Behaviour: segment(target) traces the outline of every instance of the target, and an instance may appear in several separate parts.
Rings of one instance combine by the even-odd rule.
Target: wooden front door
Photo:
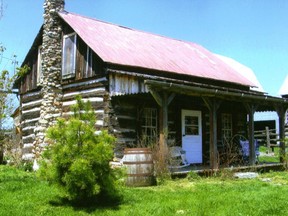
[[[182,110],[182,147],[186,152],[186,158],[189,164],[190,163],[202,163],[202,126],[201,111],[191,110]]]

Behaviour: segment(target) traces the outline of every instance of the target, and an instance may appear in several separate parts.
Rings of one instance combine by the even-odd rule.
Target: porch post
[[[168,137],[168,108],[167,99],[167,95],[164,91],[162,99],[162,105],[160,106],[159,121],[160,136],[159,139],[160,160],[160,164],[165,164],[166,158],[167,153],[168,155],[168,149],[167,145]]]
[[[217,111],[220,106],[220,101],[216,101],[215,97],[212,101],[212,99],[204,98],[203,96],[202,100],[203,99],[205,103],[209,110],[210,128],[210,168],[213,169],[217,169],[219,164],[217,162],[217,157],[218,153],[217,146]]]
[[[249,138],[249,165],[255,165],[256,161],[255,145],[254,142],[255,142],[254,137],[254,114],[256,110],[256,109],[255,105],[251,104],[244,104],[245,107],[248,112],[249,118],[248,134]]]
[[[167,144],[168,138],[168,107],[170,103],[171,103],[175,96],[174,92],[168,96],[167,92],[163,91],[163,93],[161,94],[153,89],[149,87],[150,92],[157,103],[160,107],[159,120],[159,131],[160,129],[159,138],[159,165],[162,167],[166,166],[167,159],[168,153],[168,148]]]
[[[280,162],[283,163],[285,162],[285,116],[286,110],[285,108],[281,106],[282,107],[277,107],[276,109],[279,119],[279,131],[280,147]]]

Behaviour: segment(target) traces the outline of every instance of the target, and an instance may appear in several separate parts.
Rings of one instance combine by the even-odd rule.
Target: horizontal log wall
[[[109,110],[110,121],[109,119],[109,132],[116,137],[116,142],[115,151],[116,157],[122,157],[123,149],[127,147],[137,147],[137,103],[129,98],[129,96],[124,97],[112,97]]]
[[[116,137],[116,146],[115,153],[116,157],[121,158],[123,153],[124,148],[131,147],[144,147],[141,138],[141,122],[142,118],[141,113],[144,108],[155,108],[159,110],[160,108],[150,94],[132,94],[134,95],[118,96],[113,96],[111,99],[111,103],[109,111],[110,119],[109,131]],[[169,116],[168,126],[169,124],[168,144],[172,146],[176,144],[176,128],[175,123],[176,123],[174,110],[170,109],[168,114]]]
[[[22,95],[21,96],[22,108],[21,113],[22,111],[21,118],[22,142],[23,147],[22,150],[22,155],[23,159],[29,159],[33,157],[33,143],[35,139],[35,129],[38,122],[40,118],[40,107],[42,100],[41,92],[40,91],[36,91],[36,92],[29,93]]]
[[[70,110],[71,105],[76,103],[75,99],[76,95],[81,95],[84,101],[90,101],[92,106],[95,111],[97,120],[96,121],[96,130],[100,131],[100,130],[108,126],[107,115],[106,113],[109,102],[109,98],[108,94],[106,90],[107,86],[107,79],[104,77],[101,78],[88,80],[76,83],[67,84],[63,86],[62,113],[58,113],[56,117],[60,116],[67,117],[73,114]],[[22,107],[21,120],[22,137],[23,147],[23,159],[29,159],[33,157],[33,150],[35,138],[35,134],[40,117],[40,108],[42,101],[41,91],[37,91],[35,92],[28,93],[21,96]]]
[[[71,105],[77,104],[76,103],[75,97],[80,94],[84,102],[90,101],[93,108],[95,112],[97,120],[96,121],[96,130],[100,130],[108,126],[107,120],[106,107],[108,107],[109,101],[108,94],[106,90],[107,86],[107,79],[104,77],[100,78],[80,82],[68,84],[63,86],[62,110],[62,117],[68,117],[73,114],[72,110],[70,109]]]
[[[139,129],[138,110],[147,98],[143,98],[143,94],[138,93],[148,93],[148,89],[144,84],[144,80],[140,78],[135,76],[131,76],[124,74],[109,73],[109,89],[111,100],[109,111],[109,130],[117,139],[116,147],[115,151],[116,157],[121,157],[124,147],[137,147],[139,144],[139,136],[138,138]]]

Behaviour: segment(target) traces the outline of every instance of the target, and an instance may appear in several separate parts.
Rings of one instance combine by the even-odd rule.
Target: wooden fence
[[[274,147],[279,147],[279,142],[281,141],[279,137],[279,135],[276,130],[277,129],[269,129],[269,127],[266,127],[265,130],[254,131],[254,138],[257,139],[260,145],[267,147],[267,148],[269,152],[271,148],[272,150],[273,151],[274,151]],[[287,139],[288,135],[288,127],[285,127],[285,136]]]

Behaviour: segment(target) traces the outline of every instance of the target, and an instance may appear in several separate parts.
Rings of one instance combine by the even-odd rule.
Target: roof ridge
[[[190,44],[199,46],[204,47],[200,45],[193,42],[187,40],[183,40],[167,36],[151,32],[134,28],[128,27],[123,25],[110,22],[101,20],[96,18],[83,15],[72,12],[66,11],[67,10],[63,10],[58,12],[58,13],[62,13],[66,15],[69,14],[71,14],[75,16],[83,17],[83,18],[92,20],[103,23],[105,24],[114,26],[122,28],[133,31],[150,35],[152,35],[167,39],[176,41],[185,43],[186,44]]]

